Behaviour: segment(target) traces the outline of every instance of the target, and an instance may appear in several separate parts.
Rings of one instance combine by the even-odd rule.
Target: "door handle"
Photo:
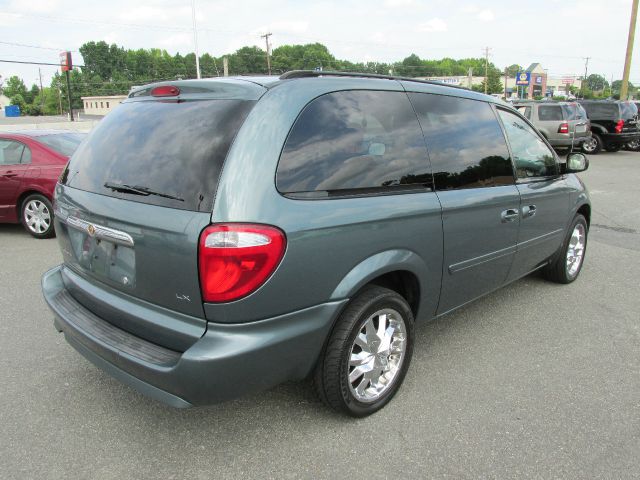
[[[518,210],[516,209],[508,209],[501,212],[501,217],[502,223],[510,222],[518,218],[519,214]]]
[[[530,206],[526,206],[522,207],[522,214],[523,218],[533,217],[536,213],[536,206],[534,205],[528,205]]]
[[[1,176],[8,178],[15,177],[19,174],[11,171],[8,171],[8,172],[1,174],[0,175]]]

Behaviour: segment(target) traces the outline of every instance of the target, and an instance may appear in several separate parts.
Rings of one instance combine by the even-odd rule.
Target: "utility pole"
[[[271,75],[270,51],[269,42],[269,37],[273,34],[269,32],[263,35],[261,35],[261,38],[265,38],[266,48],[266,55],[268,71],[268,74]]]
[[[505,67],[504,76],[504,98],[506,101],[507,97],[507,85],[508,71],[508,67]]]
[[[228,61],[228,57],[224,56],[226,57],[223,57],[223,74],[226,78],[229,74],[229,68]]]
[[[625,61],[623,76],[620,92],[620,100],[626,100],[628,95],[628,84],[633,48],[638,6],[638,0],[633,0],[628,39]]]
[[[471,91],[472,87],[473,71],[473,70],[474,69],[470,67],[468,70],[468,87]]]
[[[39,78],[40,86],[41,106],[41,111],[43,114],[44,106],[44,93],[42,83],[42,78],[41,69],[39,66]]]
[[[59,86],[58,89],[58,93],[59,107],[60,115],[62,115],[63,114],[61,98],[61,90]]]
[[[67,91],[68,101],[69,107],[70,121],[74,122],[74,117],[73,113],[72,104],[71,94],[70,77],[69,70],[65,70],[66,75]]]
[[[485,58],[485,72],[484,89],[484,93],[487,94],[488,92],[488,64],[489,52],[490,48],[488,46],[484,48]]]
[[[192,6],[192,10],[193,30],[195,50],[196,67],[197,79],[201,78],[199,59],[199,55],[197,35],[196,21],[195,6],[195,0],[191,1]]]
[[[588,65],[589,59],[592,57],[583,57],[585,60],[585,71],[583,79],[581,84],[581,88],[582,98],[584,98],[584,90],[586,85],[588,69]]]

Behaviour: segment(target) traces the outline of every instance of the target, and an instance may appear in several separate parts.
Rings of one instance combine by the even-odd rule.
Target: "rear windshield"
[[[83,190],[144,203],[196,211],[211,211],[218,178],[232,141],[255,102],[244,100],[200,100],[183,102],[167,101],[141,101],[122,104],[99,123],[72,157],[67,170],[61,180],[66,185]]]
[[[621,113],[621,118],[625,120],[635,118],[638,113],[638,110],[636,106],[633,102],[626,102],[620,103]]]
[[[38,136],[37,141],[47,146],[53,150],[65,156],[70,157],[75,151],[86,136],[86,134],[80,133],[61,133],[57,134],[53,134]]]

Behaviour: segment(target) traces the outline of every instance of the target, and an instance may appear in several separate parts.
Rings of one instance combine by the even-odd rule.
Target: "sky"
[[[426,59],[481,57],[485,46],[490,48],[490,61],[500,68],[516,63],[525,67],[534,62],[540,62],[551,76],[583,75],[585,66],[584,57],[589,57],[589,73],[600,73],[609,80],[622,78],[632,0],[536,0],[527,1],[359,0],[321,1],[253,0],[217,1],[195,0],[199,52],[218,56],[248,45],[265,46],[261,34],[271,32],[272,49],[283,44],[320,42],[326,45],[335,57],[355,61],[399,61],[413,53]],[[84,42],[103,40],[129,49],[162,48],[172,54],[194,52],[191,0],[92,1],[88,0],[0,0],[0,59],[57,63],[60,50],[71,50],[78,65],[82,60],[78,50]],[[0,74],[4,79],[17,74],[30,86],[38,81],[38,66],[0,63]],[[640,30],[634,45],[635,59],[631,67],[630,81],[640,85]],[[42,66],[43,83],[47,86],[57,67]]]

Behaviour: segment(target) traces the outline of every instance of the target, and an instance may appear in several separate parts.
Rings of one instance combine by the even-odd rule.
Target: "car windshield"
[[[70,133],[60,133],[38,136],[37,141],[47,146],[53,150],[67,157],[71,156],[86,136],[84,133],[68,132]]]

